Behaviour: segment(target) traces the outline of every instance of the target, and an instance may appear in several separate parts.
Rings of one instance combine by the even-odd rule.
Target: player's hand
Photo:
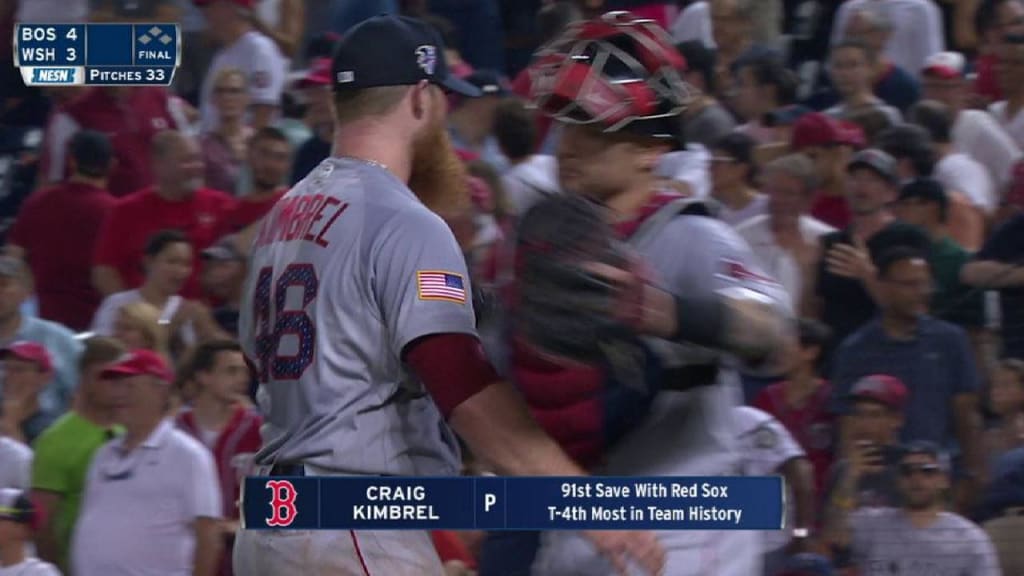
[[[652,576],[661,576],[664,567],[665,557],[664,551],[657,539],[652,532],[640,531],[627,532],[615,531],[584,531],[584,536],[591,540],[603,556],[607,558],[621,576],[629,576],[628,566],[630,559]]]

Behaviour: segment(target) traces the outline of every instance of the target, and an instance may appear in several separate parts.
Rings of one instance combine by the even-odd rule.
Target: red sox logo
[[[296,506],[297,493],[292,482],[285,480],[271,480],[266,483],[265,487],[273,492],[270,503],[271,509],[271,515],[265,520],[268,527],[288,527],[294,522],[298,512]]]

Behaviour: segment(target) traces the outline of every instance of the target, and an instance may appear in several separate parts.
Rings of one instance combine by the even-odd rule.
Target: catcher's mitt
[[[621,304],[614,288],[587,270],[587,263],[600,263],[622,269],[631,268],[633,260],[626,246],[616,239],[614,232],[603,216],[601,207],[581,197],[573,195],[553,195],[538,203],[524,215],[518,227],[517,260],[518,302],[512,319],[519,337],[545,355],[567,361],[593,365],[615,358],[615,363],[630,356],[624,343],[635,340],[632,329],[616,315]]]

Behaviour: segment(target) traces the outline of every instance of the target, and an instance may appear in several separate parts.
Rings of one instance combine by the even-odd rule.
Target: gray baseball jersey
[[[262,447],[256,464],[304,463],[332,474],[435,475],[457,474],[460,469],[457,443],[434,402],[401,363],[401,353],[408,344],[426,335],[442,333],[475,334],[469,279],[461,251],[445,222],[425,207],[406,185],[380,165],[347,158],[328,158],[283,197],[265,218],[255,240],[241,308],[240,333],[243,348],[259,372],[258,402],[266,417]]]
[[[656,397],[646,420],[610,450],[601,474],[635,476],[735,475],[742,472],[733,408],[741,403],[738,374],[731,367],[735,362],[716,351],[652,338],[649,343],[668,367],[717,362],[723,367],[717,384],[684,392],[662,392]],[[771,298],[782,314],[792,314],[785,289],[761,271],[747,245],[728,225],[707,216],[676,216],[664,221],[660,217],[679,209],[670,205],[643,224],[630,241],[652,267],[657,285],[673,293],[706,297],[725,289],[743,287]],[[753,532],[668,531],[657,533],[666,551],[666,573],[681,576],[712,574],[723,576],[746,576],[760,572],[760,534]],[[581,536],[571,532],[545,533],[533,573],[539,576],[604,575],[614,571]]]

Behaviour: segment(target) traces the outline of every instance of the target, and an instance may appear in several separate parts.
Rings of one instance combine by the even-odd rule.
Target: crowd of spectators
[[[527,66],[531,52],[574,20],[625,8],[658,21],[676,40],[694,96],[679,125],[688,143],[655,167],[666,188],[702,199],[748,243],[763,269],[784,286],[798,315],[798,336],[777,374],[743,375],[745,403],[735,416],[747,474],[782,474],[791,493],[790,529],[764,536],[765,574],[1024,574],[1024,3],[1020,0],[711,0],[664,2],[649,0],[0,0],[0,37],[9,38],[16,22],[180,22],[184,60],[171,87],[27,88],[0,41],[0,236],[0,574],[119,574],[230,575],[239,486],[260,443],[255,384],[236,340],[248,249],[261,219],[285,193],[330,155],[332,142],[331,47],[351,25],[378,13],[399,11],[427,18],[445,38],[449,68],[483,92],[481,99],[450,98],[449,137],[463,161],[468,203],[444,215],[469,261],[482,339],[499,370],[511,374],[490,310],[500,305],[485,289],[509,282],[508,240],[518,217],[543,195],[561,192],[553,175],[560,128],[530,110]],[[437,532],[433,539],[451,574],[508,575],[531,556],[487,547],[488,535]]]

